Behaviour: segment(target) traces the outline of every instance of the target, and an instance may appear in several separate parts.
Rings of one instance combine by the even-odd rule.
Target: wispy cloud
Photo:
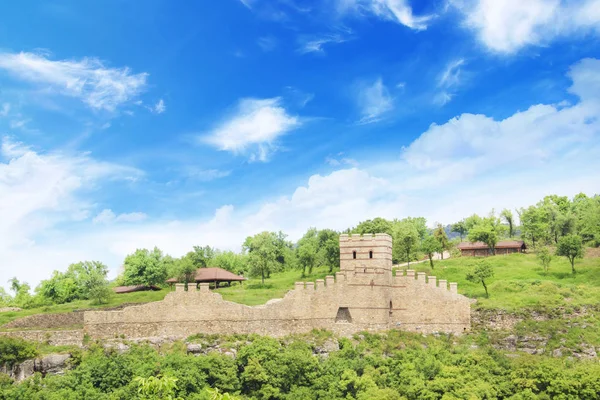
[[[265,52],[269,52],[275,50],[278,44],[278,42],[276,38],[271,36],[266,36],[264,37],[260,37],[257,41],[258,46]]]
[[[161,114],[165,112],[166,111],[166,107],[163,99],[161,99],[152,107],[152,111],[157,114]]]
[[[9,103],[3,103],[1,107],[0,108],[0,117],[5,117],[9,114],[11,107]]]
[[[455,90],[462,82],[462,67],[465,63],[464,59],[460,58],[449,62],[446,67],[440,75],[437,85],[438,91],[435,95],[433,100],[435,104],[442,106],[450,102],[455,95]]]
[[[553,0],[506,0],[502,1],[488,0],[475,0],[471,1],[455,1],[451,3],[465,15],[465,24],[475,32],[480,42],[489,50],[497,53],[512,54],[529,45],[544,45],[558,37],[579,34],[587,32],[600,34],[600,0],[561,1]]]
[[[290,115],[286,109],[282,106],[280,98],[257,99],[253,98],[247,98],[239,101],[236,111],[231,116],[221,123],[207,135],[200,138],[201,141],[215,147],[220,150],[227,151],[237,154],[249,154],[250,161],[267,161],[270,154],[276,148],[275,141],[281,136],[298,127],[301,123],[298,117]]]
[[[140,212],[124,213],[117,215],[110,209],[105,209],[92,219],[93,223],[98,224],[105,224],[123,222],[139,222],[145,220],[148,216],[144,213]]]
[[[328,165],[333,166],[339,167],[340,166],[347,166],[356,167],[360,164],[356,160],[351,158],[345,157],[343,152],[339,152],[336,156],[330,156],[326,157],[325,161]]]
[[[191,167],[186,167],[183,171],[186,177],[199,181],[206,182],[211,181],[229,176],[232,171],[228,171],[216,169],[205,169],[189,166]]]
[[[408,0],[336,0],[338,12],[345,14],[350,13],[358,15],[366,15],[371,14],[383,19],[394,21],[414,30],[425,30],[430,20],[434,18],[434,15],[428,15],[418,16],[414,15]]]
[[[345,37],[341,34],[336,33],[334,34],[327,34],[319,36],[301,37],[299,40],[299,44],[298,51],[300,54],[315,53],[324,53],[323,46],[331,44],[343,43],[349,40],[349,38]]]
[[[360,124],[374,123],[382,119],[386,113],[390,112],[394,107],[394,101],[387,88],[383,83],[382,79],[380,77],[371,84],[367,85],[359,85],[357,100],[362,117],[359,121]]]
[[[55,93],[79,99],[92,109],[113,111],[123,104],[129,102],[146,88],[148,73],[133,74],[129,68],[108,68],[97,58],[86,58],[79,60],[63,60],[55,61],[48,59],[46,55],[22,52],[20,53],[0,53],[0,69],[4,69],[17,78],[27,82],[44,85],[45,89]]]

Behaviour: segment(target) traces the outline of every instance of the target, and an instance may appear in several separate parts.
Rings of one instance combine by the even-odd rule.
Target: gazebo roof
[[[194,281],[197,282],[222,282],[239,281],[243,281],[247,278],[235,274],[221,268],[215,267],[210,267],[208,268],[201,268],[197,270]],[[179,279],[175,278],[171,278],[166,281],[168,283],[175,283],[179,282]]]

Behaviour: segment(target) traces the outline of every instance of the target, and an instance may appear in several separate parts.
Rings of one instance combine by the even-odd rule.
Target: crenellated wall
[[[276,336],[307,332],[315,328],[324,328],[342,335],[350,335],[357,332],[399,329],[422,332],[450,332],[458,334],[470,328],[470,304],[467,298],[458,294],[456,284],[451,283],[448,289],[446,281],[440,280],[438,286],[435,277],[426,278],[424,274],[409,272],[392,277],[391,237],[384,234],[372,235],[340,235],[341,271],[316,282],[297,282],[294,289],[288,292],[283,299],[274,299],[261,306],[248,306],[223,300],[220,294],[211,292],[207,284],[200,284],[199,290],[184,291],[184,285],[178,284],[175,291],[167,295],[164,300],[114,311],[86,311],[84,318],[84,331],[94,338],[109,338],[123,335],[128,338],[171,336],[183,338],[196,333],[255,333]]]

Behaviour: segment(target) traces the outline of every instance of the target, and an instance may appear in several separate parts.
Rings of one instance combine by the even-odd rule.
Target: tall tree
[[[430,263],[431,268],[434,269],[433,257],[436,253],[440,253],[444,251],[440,242],[436,237],[430,235],[425,237],[421,245],[422,252],[428,256]]]
[[[483,259],[476,263],[473,269],[466,275],[466,279],[472,282],[477,283],[481,283],[483,286],[486,294],[486,298],[489,298],[489,294],[488,290],[487,283],[494,275],[494,271],[492,267],[487,260]]]
[[[148,286],[155,285],[163,285],[167,277],[167,267],[164,261],[164,257],[161,250],[156,247],[152,251],[145,249],[137,249],[133,254],[126,256],[124,263],[124,272],[123,276],[125,284],[130,285],[144,285]]]
[[[526,209],[520,209],[520,217],[523,236],[532,243],[534,249],[538,244],[542,244],[547,241],[549,228],[547,219],[543,210],[535,206],[531,206]]]
[[[309,228],[303,237],[298,241],[296,251],[299,264],[302,269],[302,277],[306,277],[306,271],[308,268],[308,275],[312,274],[313,267],[317,261],[318,246],[319,242],[318,237],[318,233],[316,228]]]
[[[451,231],[459,234],[461,242],[466,235],[468,231],[467,226],[466,228],[465,220],[461,220],[451,226]]]
[[[472,228],[469,232],[468,239],[472,242],[480,241],[486,244],[489,248],[492,254],[495,255],[495,248],[498,241],[498,235],[491,224],[487,223],[480,223]]]
[[[326,229],[319,231],[318,236],[319,257],[322,263],[329,267],[329,272],[332,273],[334,268],[339,267],[340,262],[339,233],[329,229]]]
[[[503,209],[500,214],[501,218],[507,223],[509,232],[509,237],[512,238],[514,233],[514,218],[511,210],[507,209]]]
[[[573,234],[569,234],[560,238],[557,245],[556,254],[560,256],[565,256],[569,261],[571,265],[572,269],[572,273],[575,274],[576,272],[574,267],[575,259],[579,258],[583,258],[584,250],[581,237]]]
[[[190,259],[194,265],[196,269],[199,268],[204,268],[208,267],[210,263],[214,256],[215,250],[209,246],[193,246],[193,250],[187,254]]]
[[[271,271],[277,268],[279,263],[277,259],[278,255],[277,248],[273,234],[265,231],[254,236],[247,238],[244,245],[248,253],[249,271],[252,276],[260,276],[263,284],[265,279],[270,276]]]
[[[411,258],[412,260],[415,252],[418,248],[419,242],[419,235],[415,226],[409,222],[404,221],[397,225],[393,239],[397,241],[398,245],[395,249],[397,253],[397,258],[400,260],[405,260],[410,265]]]
[[[450,246],[450,242],[447,236],[444,227],[439,222],[433,232],[433,235],[435,239],[439,242],[441,250],[440,251],[441,259],[443,259],[444,251],[449,250]]]
[[[196,252],[188,252],[187,254],[174,262],[175,264],[176,276],[180,282],[183,281],[186,289],[187,289],[190,282],[194,282],[195,278],[196,272],[199,268],[195,258]]]

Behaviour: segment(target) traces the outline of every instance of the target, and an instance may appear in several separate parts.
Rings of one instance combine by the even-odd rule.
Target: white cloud
[[[188,177],[200,181],[208,182],[213,180],[218,179],[229,176],[231,173],[231,171],[227,171],[215,169],[202,169],[194,167],[189,167],[184,169],[184,174]]]
[[[330,156],[326,157],[325,161],[328,165],[333,166],[339,167],[340,166],[346,166],[357,167],[359,164],[357,160],[351,158],[345,157],[343,152],[337,154],[337,157],[334,157]]]
[[[221,150],[241,154],[249,153],[250,161],[267,161],[270,154],[275,148],[276,140],[293,129],[298,127],[301,123],[298,117],[290,115],[281,104],[280,98],[260,99],[246,98],[239,101],[236,112],[200,140]]]
[[[581,0],[577,1],[559,0],[505,0],[501,1],[493,0],[470,0],[456,1],[452,3],[465,15],[465,24],[476,32],[479,40],[491,51],[501,53],[513,53],[528,45],[544,45],[557,37],[590,32],[600,33],[600,0]]]
[[[439,90],[435,95],[433,101],[436,104],[442,106],[448,103],[455,95],[454,91],[462,82],[462,67],[465,63],[465,59],[461,59],[453,60],[448,63],[438,79],[437,86]]]
[[[44,167],[17,168],[8,164],[12,172],[5,174],[6,164],[0,164],[0,185],[10,177],[14,185],[25,185],[30,189],[20,197],[0,186],[0,258],[11,262],[11,269],[0,269],[0,282],[4,282],[14,274],[34,284],[55,269],[64,269],[71,262],[87,259],[97,259],[109,264],[114,274],[126,255],[138,248],[158,246],[173,256],[181,256],[198,244],[238,250],[245,237],[266,230],[283,230],[295,241],[311,226],[341,230],[372,217],[401,218],[407,216],[424,216],[431,222],[450,223],[473,213],[487,213],[492,208],[512,208],[529,205],[552,193],[571,196],[581,191],[591,194],[600,192],[597,172],[600,168],[600,91],[594,91],[600,77],[600,60],[586,59],[573,66],[568,74],[574,82],[570,91],[581,99],[573,104],[560,106],[539,104],[500,120],[485,115],[463,114],[442,124],[434,124],[402,151],[399,159],[388,162],[376,160],[361,168],[339,169],[328,175],[315,174],[295,190],[278,198],[272,198],[256,206],[252,204],[236,208],[231,205],[220,206],[210,218],[191,217],[185,221],[147,219],[137,224],[87,225],[76,232],[62,230],[39,216],[27,215],[18,218],[18,223],[11,223],[27,201],[38,201],[49,197],[45,194],[54,187],[53,208],[73,204],[71,187],[82,187],[66,179],[46,178],[47,171],[56,169],[54,161],[45,159]],[[9,141],[2,150],[17,160],[25,160],[31,151]],[[37,242],[35,232],[48,232]],[[73,166],[72,171],[83,177],[88,176]],[[71,205],[68,210],[81,209]],[[33,210],[43,210],[37,204]]]
[[[359,85],[359,89],[357,99],[362,116],[359,123],[366,124],[376,122],[382,119],[385,114],[394,109],[394,101],[387,88],[383,83],[382,79],[379,77],[376,81],[369,85]]]
[[[276,38],[271,36],[266,36],[264,37],[260,37],[257,41],[258,46],[265,52],[269,52],[274,50],[277,46],[278,42]]]
[[[161,99],[152,107],[152,111],[157,114],[161,114],[165,112],[166,111],[166,107],[163,99]]]
[[[106,224],[122,222],[139,222],[145,220],[148,216],[144,213],[138,212],[128,213],[124,213],[117,215],[110,209],[103,209],[97,216],[92,219],[93,223],[98,224]]]
[[[3,103],[1,107],[0,108],[0,117],[4,117],[8,116],[11,107],[9,103]]]
[[[108,68],[100,60],[93,58],[84,58],[80,60],[64,60],[54,61],[49,59],[44,55],[22,52],[17,54],[9,53],[0,53],[0,68],[9,72],[14,76],[24,81],[44,86],[45,90],[71,97],[77,98],[93,109],[112,111],[135,98],[146,87],[147,73],[132,74],[129,68]]]
[[[340,34],[325,34],[327,35],[307,37],[305,36],[300,38],[299,41],[300,45],[297,51],[302,54],[313,53],[324,53],[323,45],[342,43],[349,40]]]
[[[415,16],[410,5],[408,0],[336,0],[338,12],[344,14],[349,13],[353,13],[361,15],[370,14],[374,15],[380,18],[390,20],[401,24],[415,30],[425,30],[429,21],[434,17],[433,15]]]
[[[87,199],[86,195],[100,184],[114,179],[135,179],[142,173],[134,168],[93,160],[88,154],[70,155],[58,152],[48,153],[39,153],[26,146],[7,137],[3,137],[0,155],[6,162],[0,160],[0,257],[12,268],[2,268],[0,272],[0,282],[4,282],[17,271],[13,268],[17,266],[33,271],[36,276],[39,271],[47,274],[45,257],[39,253],[39,264],[26,266],[19,264],[23,253],[37,251],[39,244],[52,239],[51,229],[62,224],[66,224],[86,218],[88,211],[94,207]],[[56,248],[48,250],[53,255],[67,254],[71,251],[58,244]],[[33,277],[25,273],[28,280]]]

